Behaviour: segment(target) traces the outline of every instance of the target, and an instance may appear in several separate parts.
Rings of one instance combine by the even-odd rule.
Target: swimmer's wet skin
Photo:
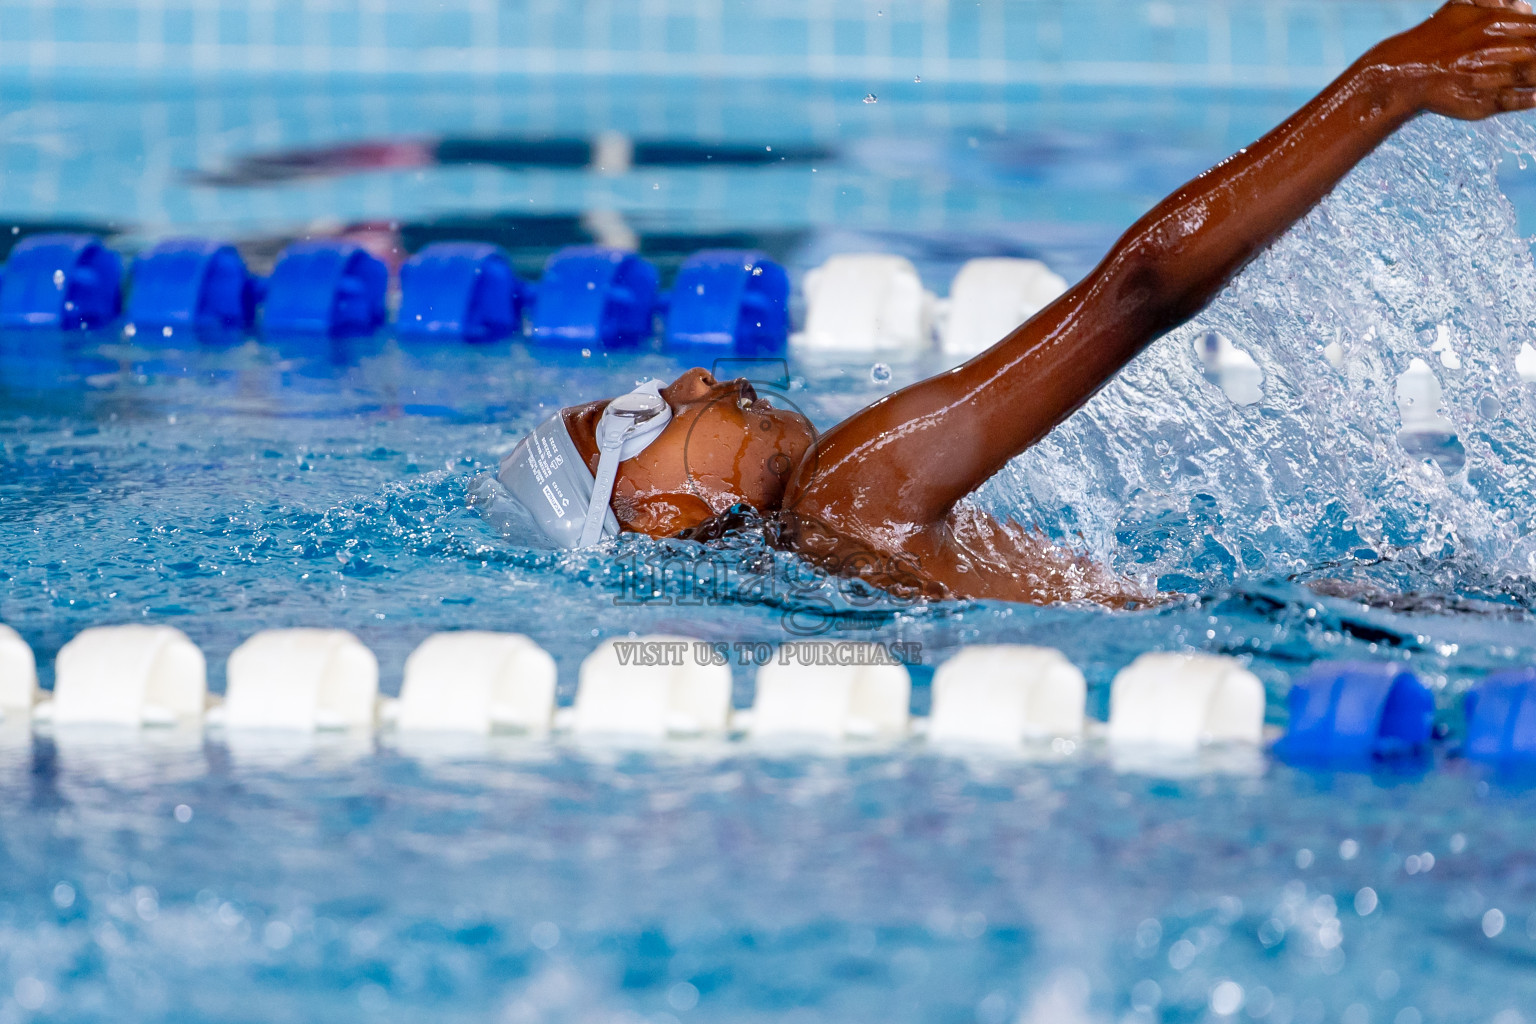
[[[1247,263],[1316,205],[1350,169],[1402,125],[1423,112],[1469,120],[1536,107],[1536,19],[1527,3],[1510,0],[1457,0],[1415,28],[1376,45],[1307,105],[1262,139],[1177,190],[1134,225],[1085,279],[1002,341],[964,364],[880,399],[817,438],[807,420],[760,399],[746,381],[719,382],[702,369],[689,370],[661,391],[673,418],[637,455],[619,464],[610,504],[620,529],[659,537],[706,532],[708,523],[741,504],[767,518],[770,538],[822,566],[906,595],[1046,602],[1087,600],[1122,606],[1153,598],[1109,571],[1012,522],[999,522],[963,499],[1077,409],[1152,341],[1196,315]],[[562,410],[560,421],[591,474],[598,474],[604,401]]]

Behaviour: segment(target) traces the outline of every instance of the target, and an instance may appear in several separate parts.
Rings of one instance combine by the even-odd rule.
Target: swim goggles
[[[531,515],[543,534],[557,546],[571,549],[584,548],[618,535],[619,526],[610,506],[619,464],[642,453],[660,434],[672,419],[672,411],[660,393],[663,383],[654,379],[641,383],[634,390],[607,403],[595,430],[599,459],[595,478],[581,457],[560,413],[552,415],[532,431],[501,461],[496,478]]]

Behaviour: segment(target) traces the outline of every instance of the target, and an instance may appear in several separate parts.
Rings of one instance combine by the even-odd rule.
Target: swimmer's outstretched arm
[[[944,520],[954,505],[1079,407],[1151,341],[1192,317],[1250,260],[1319,202],[1350,169],[1405,122],[1425,111],[1468,120],[1536,106],[1536,20],[1526,3],[1482,0],[1449,4],[1416,28],[1378,44],[1312,101],[1264,138],[1183,186],[1134,225],[1089,276],[999,344],[954,369],[906,388],[867,407],[823,436],[790,484],[783,508],[793,516],[807,516],[889,551],[907,550],[915,532]]]

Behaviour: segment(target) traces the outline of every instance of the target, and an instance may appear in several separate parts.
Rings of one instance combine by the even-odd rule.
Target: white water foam
[[[1068,538],[1134,576],[1188,577],[1199,583],[1298,572],[1365,552],[1426,564],[1454,558],[1457,565],[1501,580],[1536,576],[1536,393],[1515,372],[1520,345],[1536,336],[1536,263],[1496,178],[1501,162],[1536,152],[1536,119],[1512,116],[1472,125],[1430,116],[1413,121],[1360,165],[1323,203],[1250,266],[1195,320],[1153,345],[1077,414],[1004,470],[979,496],[983,503]],[[1415,358],[1423,360],[1443,385],[1443,413],[1454,426],[1466,456],[1427,462],[1422,438],[1402,437],[1396,382]],[[1202,375],[1194,343],[1208,331],[1218,331],[1252,356],[1264,373],[1262,400],[1239,407]]]

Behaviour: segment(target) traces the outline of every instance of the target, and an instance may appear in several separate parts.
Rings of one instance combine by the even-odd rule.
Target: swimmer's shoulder
[[[1082,601],[1122,608],[1154,602],[1157,598],[1083,554],[1055,544],[1039,532],[1010,521],[1001,522],[968,501],[959,503],[942,521],[928,525],[844,523],[801,507],[781,511],[776,518],[775,542],[833,574],[859,577],[899,596],[930,600],[947,599],[1003,600],[1040,604]]]

